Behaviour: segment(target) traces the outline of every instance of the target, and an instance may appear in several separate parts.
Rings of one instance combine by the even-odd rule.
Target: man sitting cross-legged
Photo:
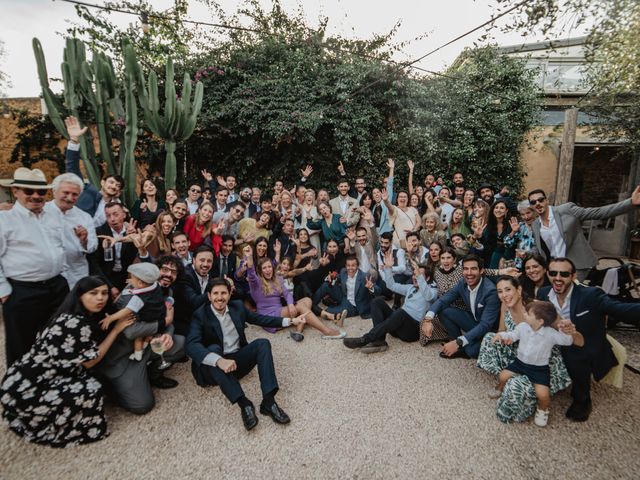
[[[477,358],[479,353],[481,341],[485,334],[495,327],[500,311],[500,302],[498,298],[495,285],[489,279],[484,276],[484,267],[483,260],[478,256],[471,254],[462,259],[463,279],[435,302],[425,317],[427,321],[438,315],[449,336],[455,339],[444,344],[440,356],[444,358]],[[471,311],[466,311],[449,306],[458,298],[462,299]]]
[[[245,334],[246,322],[266,327],[286,327],[305,323],[304,314],[292,319],[261,315],[247,310],[240,300],[229,303],[232,287],[223,279],[213,279],[207,288],[210,303],[202,306],[193,314],[186,346],[187,355],[192,359],[192,373],[199,386],[219,385],[223,393],[231,403],[239,405],[244,425],[247,430],[254,428],[258,422],[252,402],[246,397],[238,380],[246,376],[257,364],[263,398],[260,408],[262,414],[271,416],[275,422],[285,424],[290,422],[290,418],[276,403],[274,397],[279,388],[277,382],[269,340],[261,338],[248,343]]]
[[[437,289],[433,286],[429,285],[425,276],[426,268],[412,262],[413,269],[412,284],[399,284],[394,280],[392,272],[394,261],[392,253],[389,249],[384,257],[385,261],[381,273],[382,278],[392,292],[406,296],[402,308],[393,309],[387,305],[384,297],[376,297],[371,304],[371,314],[374,327],[362,337],[344,338],[343,343],[347,348],[360,348],[363,353],[371,353],[388,350],[388,345],[385,339],[387,332],[405,342],[414,342],[420,338],[419,326],[421,321],[432,302],[437,298]]]

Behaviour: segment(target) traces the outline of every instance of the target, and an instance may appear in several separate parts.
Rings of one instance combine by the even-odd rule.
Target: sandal
[[[342,328],[344,325],[344,321],[347,317],[348,313],[347,309],[344,309],[343,311],[335,316],[335,322],[338,327]]]

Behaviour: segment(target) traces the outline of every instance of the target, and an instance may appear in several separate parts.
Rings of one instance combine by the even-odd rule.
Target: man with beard
[[[69,292],[67,281],[61,274],[64,262],[63,219],[59,211],[45,209],[45,197],[51,186],[47,182],[44,173],[38,169],[30,170],[21,166],[14,172],[13,179],[1,181],[1,186],[10,187],[16,201],[12,209],[0,212],[0,301],[2,305],[5,333],[7,368],[32,347],[38,332],[42,329]]]
[[[510,197],[508,187],[503,187],[499,195],[495,195],[495,188],[490,183],[484,182],[478,187],[477,192],[478,197],[483,199],[491,207],[497,198],[502,199],[508,207],[510,216],[518,216],[517,203]]]
[[[391,273],[395,282],[403,284],[407,282],[410,277],[405,274],[406,270],[405,251],[396,247],[392,244],[393,236],[392,232],[387,232],[380,235],[380,247],[377,254],[378,272],[385,266],[385,257],[390,249],[393,261],[393,265],[391,269]],[[389,298],[393,295],[394,300],[393,307],[399,309],[401,301],[401,295],[393,293],[387,287],[382,277],[378,277],[378,285],[382,288],[382,292],[385,297]]]
[[[193,263],[184,269],[184,273],[181,277],[175,288],[175,302],[176,310],[174,323],[177,333],[185,336],[188,332],[191,316],[195,310],[207,302],[206,288],[212,278],[210,274],[215,257],[215,253],[213,249],[203,245],[198,248],[194,254],[193,259]]]
[[[352,253],[358,258],[359,264],[359,268],[365,275],[369,277],[375,282],[378,278],[378,263],[376,257],[376,245],[378,240],[375,228],[369,228],[361,226],[356,229],[351,228],[347,230],[345,241],[345,253]]]
[[[606,219],[627,213],[640,206],[640,185],[634,191],[629,199],[616,203],[600,207],[584,208],[578,206],[571,202],[551,207],[544,191],[540,189],[533,190],[528,195],[529,204],[534,207],[539,216],[532,224],[532,230],[537,248],[547,259],[555,257],[568,257],[575,263],[577,270],[577,277],[580,282],[585,278],[590,269],[597,264],[597,258],[583,234],[582,221],[597,219]]]
[[[104,176],[101,182],[101,188],[99,191],[90,183],[85,183],[83,190],[77,201],[76,206],[93,217],[94,221],[94,227],[99,227],[105,223],[106,219],[105,210],[105,206],[112,202],[120,202],[119,198],[124,184],[124,179],[119,175],[109,174]],[[75,117],[71,116],[65,119],[65,124],[69,138],[69,142],[67,145],[65,163],[67,173],[72,173],[83,179],[80,167],[80,137],[85,134],[87,127],[81,128],[78,120]]]
[[[247,205],[247,209],[245,211],[245,218],[253,218],[256,213],[260,213],[262,210],[261,201],[261,197],[262,193],[261,189],[257,187],[253,187],[251,190],[250,201]]]
[[[347,226],[357,225],[360,217],[359,213],[356,210],[359,205],[357,200],[349,195],[349,191],[350,189],[348,181],[344,180],[340,180],[337,187],[339,194],[338,196],[330,200],[329,203],[333,212],[340,215],[346,219]]]
[[[242,202],[238,201],[228,205],[228,212],[222,212],[220,211],[214,214],[212,220],[214,224],[213,231],[215,235],[220,236],[225,235],[230,236],[235,239],[236,244],[239,245],[244,242],[238,238],[239,232],[239,222],[244,218],[245,206]]]
[[[566,413],[567,417],[575,421],[587,421],[592,408],[590,393],[591,376],[597,381],[605,377],[611,368],[619,364],[606,337],[606,326],[608,314],[626,322],[638,325],[640,314],[640,303],[624,303],[614,300],[598,287],[587,287],[576,283],[576,267],[572,260],[565,258],[555,258],[550,261],[547,273],[552,286],[541,287],[537,295],[538,299],[550,301],[554,305],[559,316],[565,319],[570,319],[584,339],[584,347],[566,346],[560,349],[572,383],[571,394],[573,401]]]

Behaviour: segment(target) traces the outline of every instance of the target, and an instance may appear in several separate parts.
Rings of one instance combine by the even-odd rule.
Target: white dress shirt
[[[529,365],[540,366],[548,366],[549,360],[553,346],[558,345],[562,345],[567,346],[572,344],[573,340],[572,336],[565,334],[550,327],[542,327],[537,330],[533,330],[531,326],[525,322],[520,322],[512,332],[499,332],[498,335],[505,339],[509,339],[520,342],[517,351],[517,358],[522,362]]]
[[[553,209],[549,206],[549,222],[548,226],[545,226],[541,217],[540,222],[540,237],[548,247],[551,257],[565,257],[566,251],[566,244],[561,231],[554,218]]]
[[[477,320],[476,315],[475,308],[476,310],[476,300],[478,292],[483,280],[482,276],[479,283],[473,289],[468,286],[467,287],[470,297],[470,305],[469,305],[472,313],[475,319]]]
[[[190,215],[195,214],[199,207],[199,203],[197,201],[192,203],[187,199],[186,202],[188,209]]]
[[[361,271],[366,274],[370,274],[369,273],[372,267],[367,254],[366,248],[360,248],[359,250],[358,248],[359,256],[358,255],[360,270]]]
[[[559,301],[557,295],[553,289],[551,289],[548,296],[549,300],[554,306],[557,312],[562,318],[566,319],[570,319],[571,305],[571,297],[573,289],[573,285],[571,285],[570,289],[565,298],[564,302],[562,306],[560,306]]]
[[[65,212],[61,211],[54,201],[46,202],[45,210],[60,214],[63,221],[63,228],[62,233],[63,237],[64,259],[62,274],[67,281],[70,289],[74,287],[78,280],[89,275],[89,267],[86,255],[93,252],[97,249],[98,243],[93,221],[95,220],[87,213],[75,206]],[[86,248],[82,246],[74,230],[78,225],[83,227],[88,231]]]
[[[339,201],[341,212],[344,216],[348,213],[349,203],[349,198],[348,196],[344,198],[340,196]]]
[[[240,349],[240,337],[231,317],[228,306],[223,313],[217,312],[211,304],[210,307],[220,324],[223,335],[223,351],[224,355],[235,353]],[[204,365],[216,366],[219,359],[224,357],[213,352],[209,352],[205,357],[202,362]],[[289,318],[283,318],[282,327],[288,327],[290,323]]]
[[[347,276],[346,288],[347,290],[347,298],[350,304],[354,306],[355,307],[356,306],[355,295],[355,291],[357,272],[356,273],[353,277],[351,277]]]
[[[196,276],[198,279],[200,285],[201,291],[201,293],[205,293],[206,289],[209,279],[209,275],[205,276],[206,277],[200,276],[196,271]]]
[[[13,292],[8,278],[28,282],[36,282],[51,279],[62,272],[64,260],[63,235],[63,220],[59,212],[45,210],[37,215],[27,209],[17,201],[11,210],[0,212],[0,298],[9,295]]]

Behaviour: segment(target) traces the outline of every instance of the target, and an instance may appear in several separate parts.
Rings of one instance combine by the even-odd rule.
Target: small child
[[[572,336],[561,332],[550,326],[557,320],[557,311],[551,302],[543,301],[535,301],[528,304],[524,316],[524,321],[518,324],[513,331],[497,333],[491,343],[500,342],[504,344],[510,344],[519,341],[516,359],[500,373],[498,391],[502,391],[507,381],[516,374],[526,375],[532,381],[535,391],[538,404],[534,420],[535,424],[540,427],[546,426],[548,421],[550,401],[550,374],[549,361],[553,348],[556,344],[566,346],[576,343],[579,347],[585,343],[582,337],[578,332]]]
[[[104,331],[114,322],[133,313],[137,315],[137,321],[157,324],[156,333],[165,327],[168,315],[172,314],[171,302],[167,302],[157,281],[160,276],[159,268],[151,263],[142,262],[130,265],[127,270],[130,275],[129,283],[123,290],[121,294],[115,301],[115,305],[119,310],[115,313],[104,318],[99,324]],[[133,360],[142,361],[143,352],[147,345],[150,337],[139,337],[134,340],[134,351],[129,358]]]

